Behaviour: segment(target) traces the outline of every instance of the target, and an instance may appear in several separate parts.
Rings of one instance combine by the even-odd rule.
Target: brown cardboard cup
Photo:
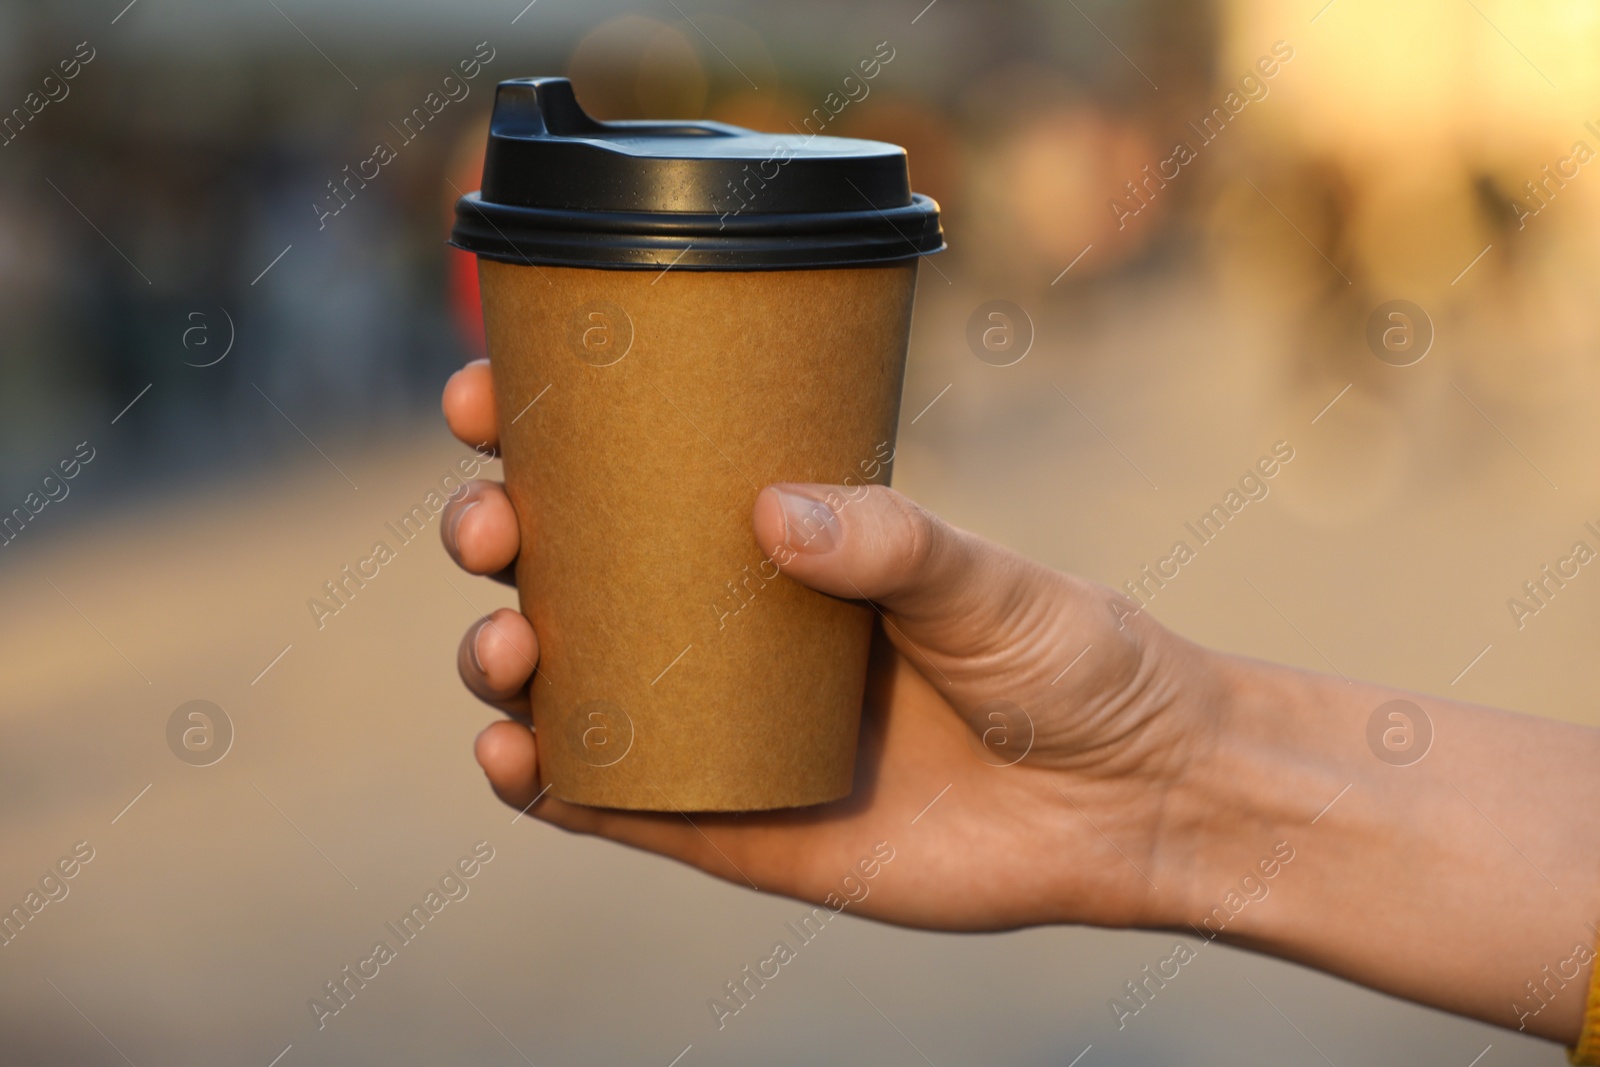
[[[759,489],[776,481],[844,485],[833,509],[848,509],[861,487],[890,479],[917,260],[835,269],[663,272],[516,264],[481,258],[480,277],[507,486],[523,536],[516,571],[521,606],[539,637],[539,662],[531,693],[540,775],[556,797],[581,804],[658,811],[736,811],[809,805],[844,798],[851,789],[873,607],[812,591],[780,573],[754,542],[750,513]]]
[[[458,199],[451,243],[477,255],[508,491],[521,529],[517,587],[540,644],[531,698],[541,776],[556,797],[580,804],[657,811],[739,811],[805,806],[850,794],[874,607],[817,593],[789,579],[756,545],[750,523],[757,493],[774,481],[836,485],[835,513],[890,476],[918,257],[944,248],[937,203],[911,189],[905,151],[894,144],[802,133],[771,134],[708,121],[601,122],[585,113],[567,79],[538,77],[504,81],[497,87],[480,190]]]

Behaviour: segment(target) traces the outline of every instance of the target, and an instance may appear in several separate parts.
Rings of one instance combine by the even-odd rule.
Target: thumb
[[[839,597],[870,600],[879,608],[887,638],[989,748],[990,730],[999,725],[1004,737],[1020,711],[1030,743],[1038,735],[1057,760],[1101,762],[1171,697],[1172,680],[1184,674],[1167,670],[1166,650],[1189,646],[1169,643],[1168,633],[1131,600],[1106,587],[1054,571],[990,541],[950,525],[893,490],[876,486],[839,486],[784,483],[761,490],[754,507],[753,524],[757,543],[786,575],[818,591]],[[1036,722],[1030,708],[1044,713]]]
[[[878,486],[841,486],[787,483],[767,487],[757,497],[752,521],[757,543],[787,575],[814,589],[841,598],[872,600],[890,613],[913,641],[948,655],[969,656],[989,648],[1014,648],[1025,631],[1038,625],[1063,598],[1070,579],[998,545],[949,524],[890,488]]]

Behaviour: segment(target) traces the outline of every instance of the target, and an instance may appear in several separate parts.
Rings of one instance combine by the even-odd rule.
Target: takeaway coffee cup
[[[458,201],[451,243],[477,255],[507,486],[522,532],[516,584],[541,646],[531,699],[541,774],[557,797],[586,805],[661,811],[761,810],[824,803],[850,794],[874,608],[812,591],[786,578],[754,542],[749,519],[758,490],[779,480],[845,485],[835,507],[890,475],[918,257],[944,248],[936,203],[910,191],[904,150],[890,144],[801,134],[770,135],[712,122],[596,122],[581,109],[567,79],[531,77],[498,85],[481,190]]]

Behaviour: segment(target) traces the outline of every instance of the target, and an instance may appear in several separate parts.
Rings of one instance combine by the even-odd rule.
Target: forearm
[[[1174,925],[1285,957],[1415,1001],[1570,1043],[1581,1025],[1600,903],[1600,731],[1221,656],[1226,706],[1217,708],[1216,746],[1186,784],[1188,893],[1174,904]],[[1392,729],[1391,742],[1404,741],[1405,722],[1384,717],[1371,744],[1368,724],[1377,708],[1396,698],[1414,702],[1431,722],[1432,742],[1424,755],[1385,748],[1381,731]],[[1426,728],[1417,716],[1399,707],[1412,721],[1415,738]]]

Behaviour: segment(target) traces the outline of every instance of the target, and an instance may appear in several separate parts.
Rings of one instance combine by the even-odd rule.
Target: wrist
[[[1162,905],[1161,925],[1205,938],[1260,944],[1273,938],[1288,917],[1278,890],[1291,883],[1307,837],[1345,797],[1354,770],[1337,756],[1345,748],[1326,737],[1334,713],[1324,677],[1202,649],[1204,684],[1195,688],[1195,706],[1188,711],[1204,724],[1172,792],[1163,851],[1171,889]]]
[[[1175,795],[1165,880],[1173,885],[1163,925],[1205,940],[1223,940],[1291,959],[1389,993],[1541,1036],[1571,1041],[1584,1005],[1584,981],[1567,974],[1575,957],[1588,958],[1600,890],[1594,862],[1600,837],[1587,813],[1600,805],[1594,769],[1600,762],[1596,733],[1560,724],[1218,654],[1214,661],[1213,740],[1193,758]],[[1384,745],[1385,714],[1374,738],[1369,729],[1380,708],[1403,699],[1418,730],[1437,731],[1438,745],[1402,755]]]

